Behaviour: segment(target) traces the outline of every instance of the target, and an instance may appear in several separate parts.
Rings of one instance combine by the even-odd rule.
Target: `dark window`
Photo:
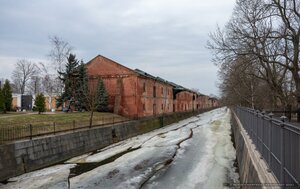
[[[143,92],[146,92],[146,83],[144,81],[143,86]]]
[[[161,104],[161,108],[163,111],[163,104]]]
[[[157,87],[153,86],[153,97],[156,97],[156,88]]]

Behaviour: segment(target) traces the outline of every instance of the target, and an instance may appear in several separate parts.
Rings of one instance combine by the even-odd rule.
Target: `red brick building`
[[[98,55],[86,64],[89,77],[89,86],[95,90],[99,79],[103,79],[109,98],[109,110],[115,113],[120,114],[125,116],[140,117],[157,115],[166,113],[177,112],[192,111],[215,106],[217,102],[209,100],[209,97],[192,91],[176,84],[165,80],[161,78],[153,76],[139,69],[133,70],[105,57]]]
[[[90,87],[97,89],[96,88],[99,79],[103,79],[109,98],[109,110],[115,113],[127,116],[135,116],[141,117],[173,112],[173,107],[172,86],[160,78],[155,77],[140,70],[133,70],[126,67],[105,57],[98,55],[86,64],[90,83]]]
[[[214,98],[215,97],[211,97],[208,99],[210,104],[209,106],[212,107],[218,107],[219,106],[219,102],[218,99]]]
[[[173,104],[174,112],[181,112],[188,111],[192,111],[197,109],[196,100],[196,96],[198,95],[194,92],[181,86],[174,83],[172,83],[173,89],[173,98],[174,100]]]

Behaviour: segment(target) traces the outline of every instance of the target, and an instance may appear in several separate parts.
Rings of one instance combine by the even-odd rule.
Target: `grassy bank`
[[[0,119],[0,142],[3,141],[18,139],[33,136],[49,134],[53,134],[59,132],[71,130],[80,128],[89,127],[90,112],[80,112],[66,113],[58,112],[56,113],[47,113],[43,114],[31,113],[15,113],[1,114]],[[118,115],[110,113],[94,112],[93,121],[93,126],[102,125],[124,121],[128,120],[128,119]]]

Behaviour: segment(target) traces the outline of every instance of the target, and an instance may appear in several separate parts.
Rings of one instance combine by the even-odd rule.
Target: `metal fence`
[[[88,120],[82,121],[84,120],[71,120],[65,121],[63,120],[55,122],[53,121],[37,121],[29,123],[12,123],[8,125],[0,125],[0,144],[8,142],[27,138],[31,139],[35,137],[54,134],[62,132],[70,131],[74,131],[79,129],[96,127],[99,126],[103,126],[125,122],[132,120],[124,117],[116,116],[112,116],[110,117],[106,117],[94,118],[91,127]]]
[[[279,181],[283,188],[294,187],[300,188],[300,127],[289,123],[284,121],[284,119],[280,120],[273,117],[272,113],[267,114],[259,111],[247,108],[237,107],[233,109],[240,120],[244,128],[248,134],[258,150],[267,164],[270,170],[268,171],[272,171]]]
[[[74,131],[79,129],[88,128],[92,128],[100,126],[105,126],[113,124],[129,122],[135,120],[146,120],[156,118],[158,117],[161,125],[163,126],[171,123],[169,118],[176,117],[177,122],[178,121],[189,116],[195,115],[200,113],[214,109],[215,108],[208,108],[195,111],[180,112],[165,114],[161,114],[156,116],[142,117],[123,117],[119,116],[101,117],[93,117],[92,127],[90,126],[88,120],[73,120],[63,121],[63,120],[55,122],[53,121],[37,121],[29,123],[12,123],[8,125],[0,125],[0,144],[12,141],[23,139],[31,139],[35,137],[54,134],[62,132],[70,131]]]

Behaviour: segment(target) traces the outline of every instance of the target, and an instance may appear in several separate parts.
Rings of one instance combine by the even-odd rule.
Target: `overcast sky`
[[[70,43],[77,57],[85,62],[100,54],[132,69],[139,68],[151,74],[190,88],[198,88],[203,94],[217,94],[217,69],[211,61],[211,53],[206,47],[209,32],[215,31],[217,25],[222,27],[229,20],[236,0],[50,0],[46,1],[38,0],[0,0],[0,78],[10,78],[15,62],[19,59],[26,59],[34,61],[49,61],[47,55],[51,49],[49,37],[55,35]]]

